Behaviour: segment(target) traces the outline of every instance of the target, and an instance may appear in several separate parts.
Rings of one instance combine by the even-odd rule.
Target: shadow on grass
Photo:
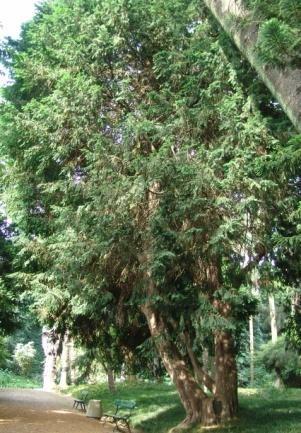
[[[169,409],[163,410],[161,408],[161,411],[153,414],[147,414],[147,418],[140,421],[133,419],[134,426],[146,433],[155,433],[166,432],[172,427],[180,423],[185,417],[184,411],[180,405],[175,405]]]
[[[294,399],[285,399],[284,401],[269,399],[260,400],[256,397],[250,397],[246,400],[245,400],[240,408],[237,422],[223,428],[216,428],[213,433],[286,433],[301,433],[301,403]],[[192,431],[195,433],[202,430],[196,429]]]
[[[301,390],[285,390],[265,389],[257,390],[240,390],[240,407],[238,420],[230,425],[209,430],[213,433],[301,433]],[[152,384],[139,383],[135,384],[118,384],[116,394],[110,394],[105,385],[97,385],[76,387],[76,393],[83,389],[89,391],[89,398],[101,399],[104,410],[112,409],[115,398],[137,400],[137,409],[133,415],[132,420],[132,425],[145,433],[167,433],[170,428],[180,423],[186,417],[178,396],[173,387],[165,384]],[[191,433],[207,432],[209,431],[198,427],[191,430]]]

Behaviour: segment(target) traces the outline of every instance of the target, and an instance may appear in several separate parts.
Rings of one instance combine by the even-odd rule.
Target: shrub
[[[276,343],[269,342],[263,346],[257,356],[257,365],[262,365],[269,371],[274,371],[286,386],[301,387],[301,359],[296,351],[286,346],[285,337],[280,337]]]
[[[15,348],[14,353],[14,359],[22,375],[27,376],[29,375],[32,369],[34,362],[34,361],[36,354],[36,350],[34,347],[34,343],[31,341],[26,344],[18,343]]]

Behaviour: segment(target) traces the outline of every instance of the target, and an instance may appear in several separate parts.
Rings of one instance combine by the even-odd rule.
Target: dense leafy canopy
[[[187,357],[183,336],[188,335],[198,358],[206,347],[213,351],[214,336],[223,331],[237,337],[247,317],[254,312],[256,304],[251,291],[251,270],[257,266],[273,271],[273,259],[287,263],[290,258],[285,238],[295,236],[299,190],[296,138],[289,142],[287,131],[268,128],[271,124],[264,116],[279,118],[279,109],[266,94],[257,105],[241,83],[242,69],[236,70],[237,62],[230,63],[222,47],[219,34],[195,1],[187,0],[153,0],[146,3],[139,0],[56,0],[43,3],[33,21],[24,27],[21,41],[6,44],[6,63],[10,65],[14,83],[4,90],[5,101],[1,105],[1,148],[7,159],[5,202],[11,217],[20,230],[17,281],[31,289],[41,318],[63,330],[67,328],[91,349],[96,346],[102,348],[103,362],[119,366],[124,358],[130,363],[136,350],[143,351],[149,342],[150,331],[143,313],[149,303],[166,324],[169,340],[174,342],[181,354]],[[279,280],[284,279],[285,265],[279,272]],[[296,152],[291,159],[285,153],[292,149]],[[289,209],[289,218],[283,213]]]

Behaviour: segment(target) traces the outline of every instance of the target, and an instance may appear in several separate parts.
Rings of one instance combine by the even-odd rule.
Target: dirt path
[[[52,393],[44,392],[40,390],[14,390],[0,389],[0,433],[111,433],[113,429],[110,425],[106,424],[105,426],[95,419],[87,418],[84,414],[72,409],[73,399],[69,397],[63,397]]]

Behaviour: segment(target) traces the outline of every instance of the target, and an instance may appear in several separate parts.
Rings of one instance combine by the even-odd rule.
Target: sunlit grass
[[[240,390],[240,403],[239,418],[230,425],[208,430],[208,429],[193,428],[189,433],[209,432],[220,433],[301,433],[301,389],[280,390],[264,389],[246,389]],[[173,386],[165,384],[133,383],[117,384],[117,390],[114,395],[109,392],[105,384],[70,387],[68,392],[78,396],[81,390],[89,390],[89,399],[101,399],[104,412],[113,411],[113,403],[116,398],[136,400],[137,408],[132,418],[132,423],[135,428],[146,433],[167,433],[170,428],[178,424],[184,417],[184,411],[181,405],[176,391]]]

